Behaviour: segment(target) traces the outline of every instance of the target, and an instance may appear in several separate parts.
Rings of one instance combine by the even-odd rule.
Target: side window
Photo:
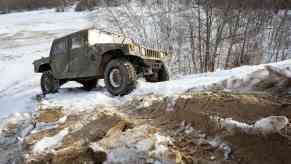
[[[66,42],[67,41],[64,40],[60,41],[54,44],[54,50],[53,48],[54,52],[54,55],[60,54],[64,54],[66,51]]]
[[[72,39],[72,45],[71,49],[81,48],[82,46],[82,42],[81,37],[77,36],[74,36]]]

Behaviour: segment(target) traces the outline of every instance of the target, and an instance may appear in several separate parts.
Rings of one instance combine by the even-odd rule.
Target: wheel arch
[[[37,72],[41,72],[40,73],[52,70],[51,67],[49,63],[45,63],[45,64],[40,65],[38,68]]]
[[[102,58],[101,63],[99,68],[100,72],[104,72],[106,66],[111,60],[119,58],[124,58],[130,61],[132,64],[137,65],[146,66],[146,65],[143,59],[137,56],[131,55],[130,55],[122,50],[123,49],[114,49],[116,50],[112,50],[106,51],[106,52],[102,54]]]

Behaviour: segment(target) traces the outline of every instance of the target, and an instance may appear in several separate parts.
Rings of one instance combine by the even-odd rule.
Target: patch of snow
[[[141,151],[146,151],[144,152],[149,151],[151,150],[149,149],[153,149],[154,141],[153,139],[150,138],[142,140],[138,142],[137,141],[136,148]]]
[[[271,117],[264,118],[260,120],[259,120],[254,124],[254,128],[259,129],[259,130],[264,132],[265,133],[281,132],[279,131],[283,129],[289,124],[289,121],[287,117],[285,116],[269,116]]]
[[[233,131],[231,130],[237,129],[241,130],[243,132],[250,134],[260,134],[279,133],[282,129],[286,128],[289,123],[289,121],[287,117],[285,116],[268,116],[270,117],[263,118],[255,122],[255,124],[249,124],[237,121],[232,119],[233,118],[228,118],[224,119],[216,117],[212,119],[216,121],[221,127],[226,129],[229,131]]]
[[[220,139],[222,138],[217,137],[216,138],[208,140],[201,139],[204,141],[202,142],[207,142],[209,144],[213,147],[219,149],[217,150],[221,150],[224,154],[224,159],[226,160],[230,159],[232,153],[232,149],[231,149],[230,145],[229,145],[222,140]]]
[[[103,163],[107,164],[114,163],[156,163],[154,162],[169,163],[166,154],[170,152],[168,146],[172,144],[170,137],[157,133],[152,134],[151,132],[153,129],[147,125],[142,125],[128,130],[121,135],[117,138],[107,140],[106,138],[95,143],[91,143],[90,147],[96,152],[105,152],[107,155],[107,160]],[[142,158],[146,161],[141,161]],[[172,163],[174,162],[169,162]]]
[[[163,98],[155,95],[147,95],[143,96],[137,96],[136,99],[138,99],[139,103],[140,101],[139,106],[136,107],[137,109],[150,107],[151,106],[155,103],[154,102],[162,101]]]
[[[251,128],[252,126],[246,123],[241,122],[234,120],[231,118],[225,118],[227,119],[223,120],[221,125],[225,128],[228,129],[238,128],[245,129]]]
[[[165,154],[169,149],[168,148],[168,146],[172,144],[172,142],[170,138],[162,135],[158,133],[157,133],[153,136],[155,136],[155,149],[150,153],[153,154],[157,157],[162,157],[164,153]]]
[[[105,152],[104,148],[99,145],[99,143],[95,142],[96,143],[92,143],[91,142],[90,147],[94,152]]]
[[[167,105],[167,109],[165,109],[169,112],[175,111],[174,110],[176,103],[176,102],[178,98],[178,96],[171,96],[173,97],[169,97],[168,101],[169,101]]]
[[[33,153],[38,154],[53,151],[51,150],[61,145],[64,137],[69,133],[69,131],[67,127],[66,129],[64,129],[54,136],[52,137],[45,137],[36,143],[33,148]]]
[[[134,162],[134,163],[138,161],[138,159],[137,157],[141,156],[141,152],[140,154],[136,149],[130,148],[120,147],[122,148],[112,150],[107,156],[107,161],[103,162],[106,164],[117,163],[123,163]]]
[[[64,124],[66,122],[67,118],[67,116],[64,116],[58,120],[57,123],[62,124]]]

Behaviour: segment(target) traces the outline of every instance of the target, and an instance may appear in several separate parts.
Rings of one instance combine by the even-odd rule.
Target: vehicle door
[[[91,77],[96,76],[97,72],[96,65],[96,59],[90,55],[93,55],[89,53],[89,49],[87,39],[87,35],[83,33],[79,33],[74,35],[73,35],[70,40],[71,41],[70,48],[70,63],[69,68],[72,78],[80,78]]]
[[[68,43],[67,39],[61,39],[53,42],[53,43],[50,55],[50,61],[52,69],[54,76],[58,79],[62,79],[67,78],[69,70],[69,57],[68,48],[67,50]]]

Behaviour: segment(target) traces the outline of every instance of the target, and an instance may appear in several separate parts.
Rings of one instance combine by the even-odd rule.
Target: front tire
[[[52,73],[51,71],[47,71],[42,74],[41,81],[41,88],[44,95],[50,93],[56,93],[58,90],[60,86],[60,81],[56,79],[55,78]]]
[[[137,78],[136,71],[133,65],[128,60],[124,59],[114,59],[108,63],[105,69],[104,76],[105,84],[107,89],[112,95],[117,96],[121,96],[125,95],[129,93],[136,88],[136,83]]]

